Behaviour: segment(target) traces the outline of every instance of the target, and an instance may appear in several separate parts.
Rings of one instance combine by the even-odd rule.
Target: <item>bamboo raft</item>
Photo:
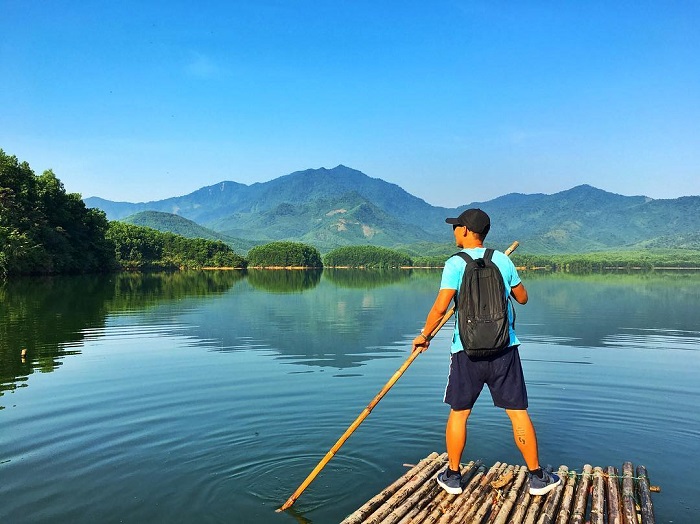
[[[424,523],[437,524],[460,523],[521,524],[655,524],[650,492],[659,489],[649,484],[646,468],[640,465],[635,470],[632,462],[624,462],[620,476],[617,468],[610,466],[606,468],[584,465],[580,474],[562,465],[557,472],[563,482],[545,496],[530,496],[527,467],[497,462],[488,469],[479,461],[473,461],[462,467],[463,494],[451,496],[438,486],[435,477],[447,464],[447,455],[433,452],[427,457],[345,519],[341,524],[409,524]]]

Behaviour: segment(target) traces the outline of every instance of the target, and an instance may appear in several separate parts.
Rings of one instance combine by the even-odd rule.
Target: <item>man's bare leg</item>
[[[533,471],[539,468],[538,448],[535,430],[528,413],[527,410],[505,410],[511,420],[515,442],[522,455],[529,470]]]
[[[466,444],[467,428],[466,429],[467,420],[471,412],[471,409],[457,411],[452,409],[450,412],[446,427],[446,446],[448,454],[449,468],[454,471],[459,471],[462,454]]]

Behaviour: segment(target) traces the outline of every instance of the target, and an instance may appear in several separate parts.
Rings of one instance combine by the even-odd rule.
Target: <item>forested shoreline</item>
[[[27,162],[22,162],[0,149],[0,278],[17,275],[32,275],[102,273],[124,270],[153,270],[213,267],[245,268],[245,260],[223,242],[201,239],[193,239],[115,221],[108,221],[104,212],[93,208],[87,208],[79,194],[66,192],[62,183],[50,169],[37,177]]]
[[[118,221],[108,221],[103,210],[87,208],[79,194],[66,192],[62,183],[50,169],[37,177],[27,162],[22,162],[0,149],[0,279],[15,275],[34,275],[215,268],[363,268],[370,269],[421,268],[440,268],[456,248],[446,246],[444,255],[412,256],[400,250],[367,245],[355,245],[339,247],[323,255],[314,247],[300,242],[276,241],[252,247],[245,256],[238,254],[223,241],[187,237]],[[539,255],[518,251],[511,256],[518,268],[573,272],[590,272],[614,269],[637,270],[700,268],[700,251],[692,249],[655,249],[633,251],[609,251],[581,254],[561,254]]]

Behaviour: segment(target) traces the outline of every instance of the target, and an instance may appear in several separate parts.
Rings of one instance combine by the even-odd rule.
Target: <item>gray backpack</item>
[[[495,355],[510,346],[508,307],[510,297],[506,297],[505,286],[500,270],[492,261],[493,249],[486,249],[483,258],[474,259],[464,252],[459,252],[454,255],[465,259],[466,264],[460,288],[454,297],[460,338],[462,345],[468,356],[481,358]],[[513,307],[513,324],[515,321],[515,311]]]

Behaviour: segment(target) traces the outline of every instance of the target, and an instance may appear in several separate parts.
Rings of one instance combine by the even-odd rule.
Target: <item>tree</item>
[[[247,265],[244,258],[234,253],[232,249],[221,241],[214,241],[198,238],[192,239],[169,233],[161,232],[151,228],[115,221],[110,223],[106,238],[113,243],[117,262],[123,269],[167,269],[217,267],[226,267],[243,268]]]
[[[4,275],[13,274],[90,272],[114,269],[113,247],[105,239],[107,220],[103,212],[93,209],[87,209],[79,194],[66,192],[61,182],[50,169],[37,178],[27,162],[20,163],[15,156],[9,156],[0,148],[0,273]]]
[[[323,266],[320,254],[317,249],[302,243],[283,241],[278,242],[273,242],[251,248],[248,253],[248,264],[252,267],[288,267],[319,268]]]

